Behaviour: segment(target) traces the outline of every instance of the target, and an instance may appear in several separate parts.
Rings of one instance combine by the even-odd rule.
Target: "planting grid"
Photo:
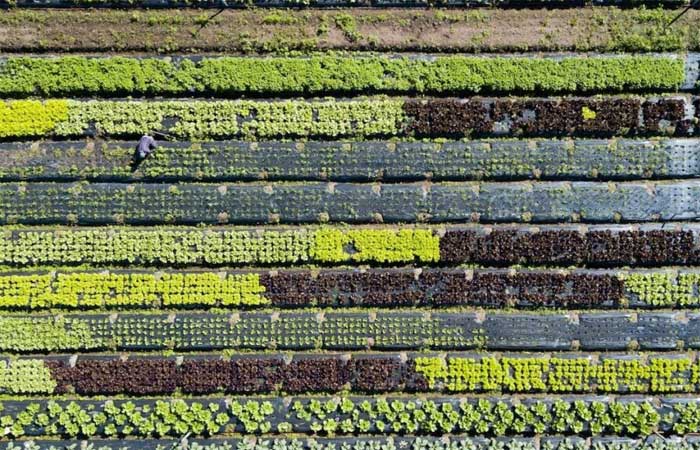
[[[217,0],[0,0],[0,449],[15,450],[700,450],[700,261],[700,15],[695,8],[668,30],[664,25],[689,2],[678,0],[262,0],[221,2]],[[158,150],[135,169],[129,164],[140,135],[161,131]],[[219,6],[226,11],[206,23]]]

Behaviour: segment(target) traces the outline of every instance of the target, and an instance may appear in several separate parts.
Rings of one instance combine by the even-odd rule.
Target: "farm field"
[[[0,0],[0,450],[700,450],[700,22],[698,4],[682,0],[438,0],[205,0]],[[137,158],[138,143],[146,135],[156,138],[153,153]]]

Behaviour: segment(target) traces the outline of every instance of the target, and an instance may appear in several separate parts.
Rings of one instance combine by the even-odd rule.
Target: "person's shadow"
[[[139,152],[138,146],[134,149],[134,153],[130,164],[131,172],[132,173],[133,173],[138,169],[140,165],[146,158],[141,158]]]

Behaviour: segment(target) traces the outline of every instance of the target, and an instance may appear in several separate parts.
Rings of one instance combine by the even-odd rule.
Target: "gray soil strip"
[[[651,178],[700,178],[700,139],[641,140],[637,139],[547,139],[507,140],[490,140],[431,142],[393,142],[389,141],[343,142],[220,141],[197,144],[182,142],[159,142],[159,150],[135,169],[130,168],[135,141],[87,141],[0,143],[0,181],[64,181],[85,179],[104,181],[194,180],[207,181],[252,181],[256,180],[343,181],[479,180],[569,179],[594,180],[627,180]]]

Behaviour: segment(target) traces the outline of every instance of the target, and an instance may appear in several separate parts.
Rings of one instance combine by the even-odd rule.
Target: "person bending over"
[[[134,155],[131,163],[132,171],[135,171],[142,162],[157,149],[157,144],[154,138],[148,135],[143,135],[140,139],[136,147]]]

